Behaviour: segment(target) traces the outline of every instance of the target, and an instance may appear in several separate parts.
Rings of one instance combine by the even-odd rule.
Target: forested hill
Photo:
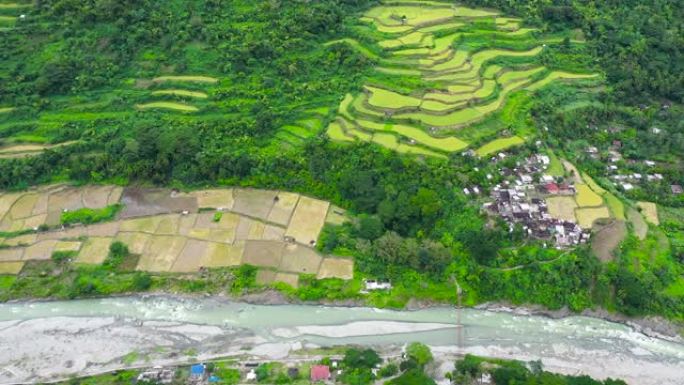
[[[412,298],[455,302],[454,279],[464,289],[466,305],[498,300],[580,310],[598,306],[631,314],[659,314],[681,320],[684,314],[684,195],[676,187],[684,184],[682,2],[661,0],[592,1],[586,0],[467,0],[460,4],[444,0],[0,0],[0,190],[23,190],[38,184],[59,183],[163,186],[186,190],[209,186],[237,186],[292,191],[329,201],[351,212],[351,223],[325,227],[317,244],[319,252],[355,258],[355,280],[311,280],[293,294],[304,300],[356,298],[363,278],[390,279],[396,286],[389,294],[367,297],[376,306],[403,306]],[[513,182],[511,170],[539,155],[548,158],[558,184],[577,179],[591,202],[581,209],[570,196],[569,216],[576,220],[575,210],[588,214],[586,233],[616,225],[600,251],[590,243],[560,250],[483,210],[498,184]],[[22,293],[41,284],[40,278],[26,283],[20,275],[13,287]],[[19,235],[11,229],[0,232],[3,239]]]

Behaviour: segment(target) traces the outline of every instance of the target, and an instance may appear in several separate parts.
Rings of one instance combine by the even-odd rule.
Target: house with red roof
[[[311,367],[310,378],[311,382],[328,381],[331,377],[330,368],[326,365],[316,365]]]
[[[555,183],[551,182],[552,183],[547,183],[545,186],[546,191],[550,194],[559,194],[560,190],[559,186]]]

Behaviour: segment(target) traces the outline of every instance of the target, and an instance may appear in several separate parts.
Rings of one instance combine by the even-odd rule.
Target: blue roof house
[[[205,366],[202,364],[196,364],[191,366],[190,373],[190,377],[194,379],[203,378],[205,375]]]

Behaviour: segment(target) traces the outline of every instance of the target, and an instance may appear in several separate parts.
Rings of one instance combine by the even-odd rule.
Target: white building
[[[373,280],[365,280],[364,282],[366,291],[385,290],[389,290],[393,287],[392,286],[390,282],[384,282]]]

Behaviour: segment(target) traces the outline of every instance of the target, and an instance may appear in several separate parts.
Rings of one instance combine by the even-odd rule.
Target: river
[[[456,310],[449,308],[433,308],[415,311],[393,311],[368,308],[348,308],[296,305],[269,306],[230,302],[219,298],[191,298],[167,296],[128,297],[69,301],[14,303],[0,304],[0,384],[53,381],[75,375],[87,375],[129,366],[160,365],[214,357],[246,354],[263,359],[283,358],[304,347],[358,344],[382,347],[398,346],[415,340],[431,345],[437,356],[465,352],[488,356],[526,360],[541,359],[547,370],[571,374],[587,374],[597,378],[620,377],[635,385],[684,385],[684,344],[647,336],[621,324],[579,316],[560,319],[472,309],[462,310],[462,346],[457,346]]]

